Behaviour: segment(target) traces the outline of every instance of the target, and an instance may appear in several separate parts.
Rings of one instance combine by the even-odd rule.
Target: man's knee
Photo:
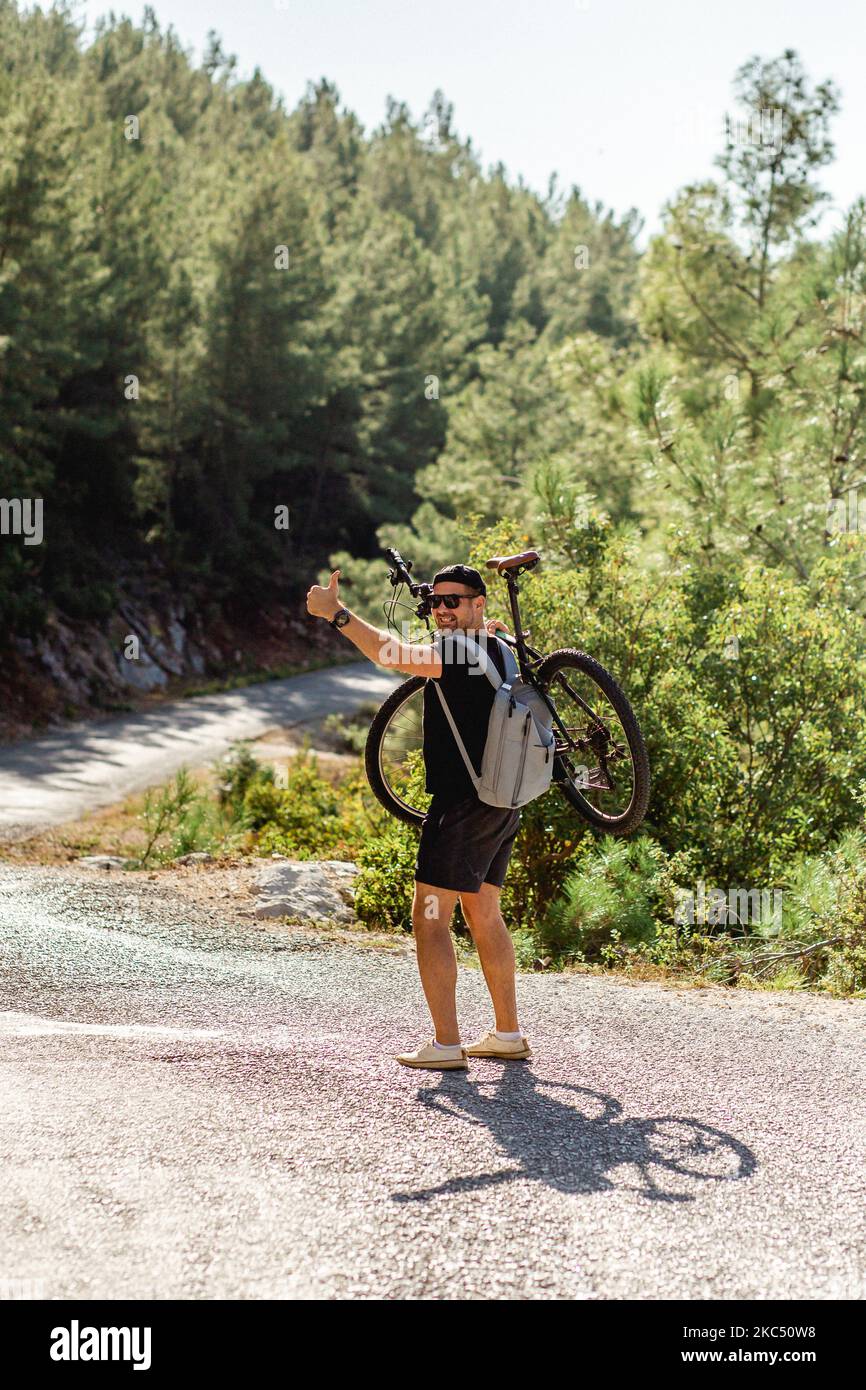
[[[483,884],[478,893],[461,895],[461,906],[468,925],[472,934],[505,926],[500,907],[500,890],[494,885]]]
[[[416,885],[412,908],[412,923],[414,931],[449,926],[453,907],[454,894],[438,892],[433,888],[426,885]]]

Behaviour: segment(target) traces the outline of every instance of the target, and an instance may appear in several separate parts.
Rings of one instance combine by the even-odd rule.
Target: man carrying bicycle
[[[498,903],[520,818],[520,810],[487,805],[479,799],[431,682],[439,680],[473,765],[479,772],[495,690],[476,662],[467,661],[461,644],[448,639],[458,632],[469,633],[504,678],[504,664],[499,642],[488,643],[488,637],[507,626],[498,619],[485,620],[486,586],[478,570],[458,563],[439,571],[433,581],[430,603],[439,639],[433,644],[399,642],[342,606],[338,592],[339,570],[332,573],[328,586],[313,585],[306,596],[309,613],[329,620],[372,661],[386,668],[427,677],[424,692],[424,756],[427,790],[434,796],[423,822],[416,867],[412,919],[419,973],[436,1032],[433,1039],[413,1053],[400,1054],[396,1059],[405,1066],[441,1069],[467,1068],[469,1055],[524,1059],[532,1055],[517,1018],[514,948]],[[457,963],[450,931],[451,916],[458,897],[478,953],[495,1012],[495,1028],[467,1048],[460,1041],[456,1010]]]

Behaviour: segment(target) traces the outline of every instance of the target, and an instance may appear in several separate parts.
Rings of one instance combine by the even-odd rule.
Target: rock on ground
[[[257,875],[256,884],[259,891],[254,913],[258,918],[288,916],[297,917],[305,921],[326,921],[349,922],[353,920],[354,878],[361,871],[354,863],[339,861],[315,861],[282,860],[266,864]]]

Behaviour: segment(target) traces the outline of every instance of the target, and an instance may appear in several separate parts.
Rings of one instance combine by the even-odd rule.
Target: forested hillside
[[[338,563],[355,606],[370,613],[382,595],[381,543],[398,543],[423,572],[464,551],[485,524],[540,545],[551,563],[572,571],[599,554],[610,533],[631,537],[646,588],[670,569],[671,535],[688,540],[709,592],[722,593],[724,565],[758,562],[818,591],[828,562],[845,613],[864,610],[857,490],[864,473],[864,204],[837,210],[816,229],[839,95],[830,82],[812,82],[795,53],[747,61],[735,76],[730,121],[705,181],[671,193],[661,234],[638,254],[639,214],[617,217],[572,189],[539,195],[481,163],[441,92],[417,121],[393,98],[378,129],[366,132],[325,79],[289,112],[258,71],[244,80],[214,34],[200,67],[148,9],[141,25],[109,18],[86,45],[67,10],[25,12],[0,0],[0,500],[0,638],[8,658],[58,666],[43,634],[65,624],[103,625],[108,655],[88,681],[99,692],[124,634],[147,629],[147,592],[158,588],[166,617],[150,651],[195,631],[197,669],[221,663],[207,632],[284,603],[297,614],[310,577]],[[15,504],[42,502],[40,541],[23,535]]]
[[[176,36],[148,10],[142,27],[111,18],[85,48],[70,15],[27,13],[2,0],[0,92],[0,495],[44,498],[44,539],[38,546],[4,535],[0,557],[0,616],[3,632],[37,633],[51,604],[72,616],[102,616],[112,609],[118,572],[155,561],[177,591],[250,606],[300,585],[335,547],[371,555],[378,525],[406,520],[418,503],[418,472],[442,454],[453,405],[522,344],[542,341],[551,348],[586,329],[620,345],[631,335],[627,304],[636,279],[635,215],[619,221],[573,194],[542,200],[495,169],[485,174],[440,94],[420,124],[392,100],[380,130],[365,133],[326,80],[311,88],[295,111],[286,112],[260,72],[242,81],[214,35],[201,67],[194,67]],[[499,414],[519,449],[511,412],[521,405],[503,381]],[[573,247],[585,245],[590,266],[575,275]]]

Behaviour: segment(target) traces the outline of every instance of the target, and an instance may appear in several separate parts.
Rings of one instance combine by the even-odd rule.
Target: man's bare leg
[[[518,1027],[515,974],[515,956],[512,940],[501,913],[499,904],[501,888],[485,882],[477,893],[459,893],[463,913],[477,949],[484,976],[493,1002],[497,1030],[503,1032],[516,1032]]]
[[[439,1043],[456,1045],[460,1041],[456,1008],[457,962],[450,931],[450,921],[458,893],[416,881],[412,909],[413,932],[416,940],[416,956],[422,984],[435,1028],[435,1038]]]

